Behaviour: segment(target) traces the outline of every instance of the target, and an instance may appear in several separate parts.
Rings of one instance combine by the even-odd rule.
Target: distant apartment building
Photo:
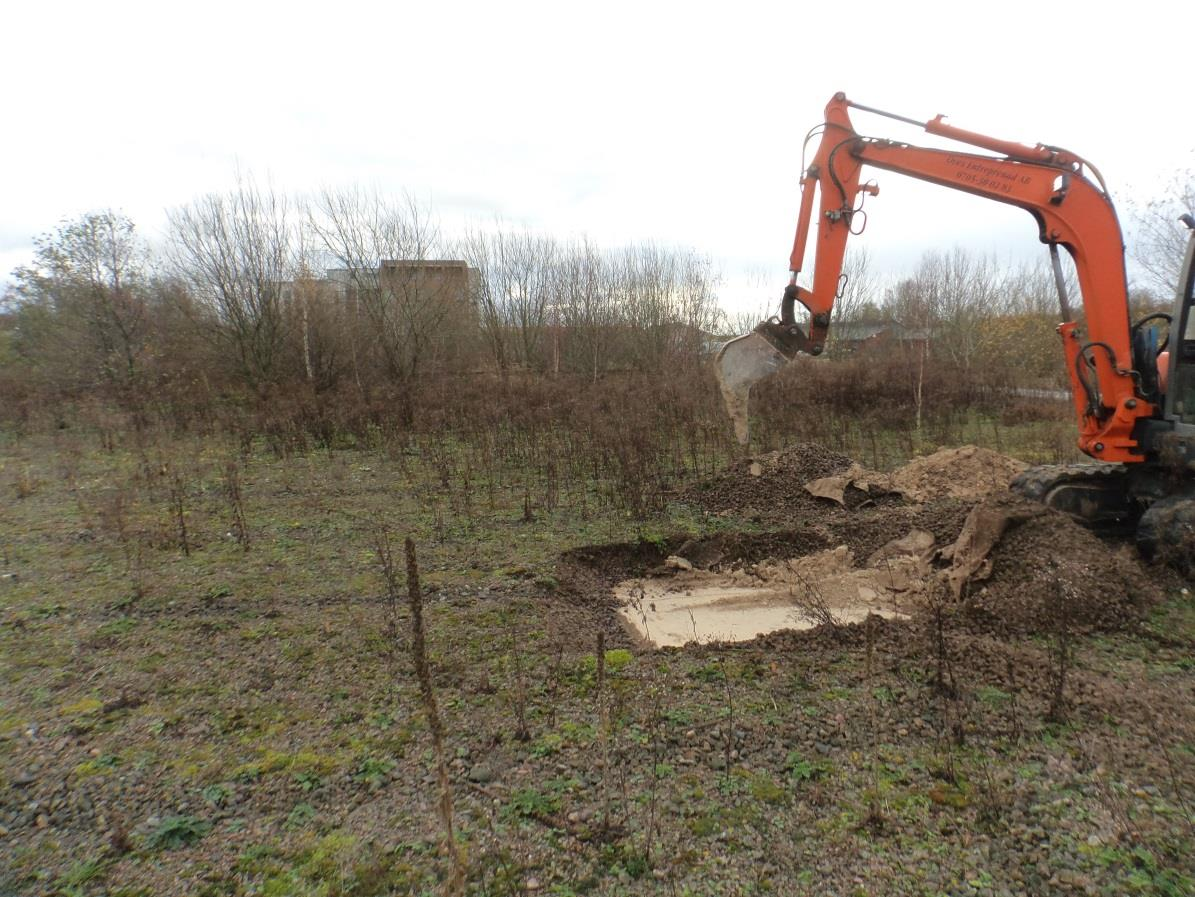
[[[893,319],[850,322],[843,323],[831,329],[831,337],[835,344],[834,348],[841,353],[853,353],[865,351],[881,351],[890,350],[896,347],[908,347],[919,349],[927,344],[929,336],[928,331],[923,328],[911,327]]]
[[[361,291],[377,291],[403,302],[444,303],[447,311],[464,316],[472,316],[474,293],[478,284],[479,272],[461,260],[381,260],[376,268],[364,270],[345,268],[326,269],[323,277],[310,276],[281,284],[281,299],[291,301],[302,293],[313,298],[342,300],[355,307],[363,298]]]
[[[299,314],[309,378],[313,371],[311,343],[321,320],[327,321],[329,315],[339,317],[342,322],[335,327],[360,336],[363,345],[371,343],[370,333],[379,338],[391,363],[395,361],[396,353],[409,360],[417,355],[422,368],[454,369],[460,366],[469,349],[464,335],[477,327],[476,293],[480,273],[461,260],[424,260],[388,259],[368,268],[327,268],[322,276],[310,275],[279,284],[281,301],[294,304]]]

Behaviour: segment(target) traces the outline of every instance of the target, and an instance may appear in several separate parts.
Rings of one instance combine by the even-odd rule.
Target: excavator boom
[[[864,166],[889,171],[1022,208],[1036,220],[1040,238],[1055,254],[1060,246],[1074,259],[1086,318],[1084,329],[1073,319],[1064,295],[1060,297],[1063,313],[1060,327],[1079,427],[1079,448],[1090,456],[1106,461],[1130,463],[1145,460],[1136,432],[1138,421],[1152,417],[1158,409],[1139,387],[1139,375],[1133,368],[1123,240],[1117,216],[1097,172],[1074,153],[1043,145],[1031,146],[990,137],[947,125],[941,116],[923,123],[852,103],[840,92],[827,105],[817,150],[803,176],[800,210],[789,266],[792,275],[782,303],[781,320],[760,330],[777,351],[790,358],[798,351],[820,354],[828,334],[848,239],[861,230],[863,200],[879,191],[873,183],[860,183]],[[933,134],[1001,154],[997,157],[973,152],[925,148],[898,141],[863,136],[854,129],[848,113],[854,107],[914,124]],[[811,236],[815,242],[811,290],[797,285]],[[801,329],[794,318],[797,303],[809,310],[808,333]]]

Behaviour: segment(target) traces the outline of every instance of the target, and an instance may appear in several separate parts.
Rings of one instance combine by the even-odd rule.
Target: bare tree
[[[500,369],[505,370],[516,364],[532,370],[545,370],[549,365],[545,336],[559,309],[552,308],[557,280],[556,266],[561,247],[550,238],[525,231],[506,229],[500,223],[494,230],[469,232],[462,242],[462,249],[471,266],[477,269],[480,278],[475,293],[478,317],[489,349]]]
[[[468,230],[458,244],[458,251],[473,269],[478,272],[472,295],[474,310],[477,316],[482,339],[499,371],[503,373],[509,370],[511,363],[511,352],[508,345],[508,335],[499,279],[495,275],[497,264],[494,242],[490,233],[482,230]]]
[[[978,359],[979,339],[985,322],[995,315],[1001,292],[1001,279],[993,262],[956,247],[949,255],[930,251],[924,255],[912,280],[909,291],[899,292],[909,307],[895,309],[900,320],[916,320],[927,332],[931,353],[948,359],[966,369],[970,368]]]
[[[651,243],[628,246],[614,257],[615,275],[614,292],[628,329],[631,342],[629,364],[639,369],[654,370],[698,357],[709,334],[719,331],[725,321],[716,300],[717,277],[709,260],[691,251],[668,249]]]
[[[491,273],[497,280],[497,293],[505,313],[505,319],[513,335],[518,359],[527,369],[544,370],[547,361],[544,351],[544,338],[552,292],[552,270],[559,249],[552,239],[525,232],[499,232],[494,239],[497,265]]]
[[[1175,173],[1165,190],[1165,196],[1143,204],[1130,204],[1132,238],[1130,256],[1142,269],[1149,285],[1158,291],[1164,301],[1172,300],[1179,287],[1179,278],[1189,232],[1178,220],[1182,214],[1195,214],[1195,166]]]
[[[858,322],[868,308],[874,307],[879,298],[878,285],[872,269],[871,257],[865,247],[850,247],[844,257],[842,273],[846,279],[840,279],[838,295],[835,301],[832,325],[830,332],[832,337],[838,326]]]
[[[302,358],[304,375],[307,382],[318,390],[332,388],[349,370],[352,357],[352,344],[359,331],[339,284],[317,274],[305,260],[300,265],[288,294],[287,312],[291,319],[290,333],[297,333],[300,344],[297,350]]]
[[[294,273],[292,213],[287,199],[270,189],[261,190],[251,180],[242,179],[234,190],[224,195],[211,194],[169,213],[170,235],[169,252],[174,271],[188,286],[195,298],[212,312],[203,329],[229,354],[242,374],[256,387],[277,377],[287,336],[287,317],[284,311],[284,293]]]
[[[410,195],[395,203],[372,191],[353,188],[342,190],[323,190],[308,208],[307,223],[316,238],[341,267],[337,274],[351,287],[351,304],[364,318],[366,327],[353,330],[352,352],[359,382],[362,355],[376,350],[388,377],[403,382],[416,377],[422,368],[444,351],[453,330],[460,330],[461,321],[449,321],[468,304],[465,296],[451,295],[455,287],[442,278],[432,277],[421,263],[429,261],[442,243],[439,228],[427,209]]]
[[[615,340],[620,315],[613,296],[611,263],[586,239],[562,249],[563,250],[558,254],[553,321],[556,326],[557,357],[563,350],[568,366],[585,373],[596,381],[608,364],[610,350]],[[568,342],[562,351],[559,347],[560,328],[568,329]]]
[[[136,234],[132,220],[112,210],[85,215],[60,225],[55,232],[36,238],[34,264],[15,270],[13,296],[24,312],[23,337],[39,362],[60,365],[60,374],[86,384],[98,377],[106,383],[126,387],[137,381],[145,354],[148,323],[148,253]]]
[[[663,366],[667,354],[669,337],[667,327],[672,317],[671,311],[672,291],[677,276],[675,255],[660,247],[649,243],[625,248],[617,257],[615,290],[629,328],[628,333],[631,342],[629,364],[640,369],[658,369]]]

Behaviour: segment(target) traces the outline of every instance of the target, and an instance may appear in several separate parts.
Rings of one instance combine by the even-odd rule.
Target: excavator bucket
[[[765,324],[755,331],[733,339],[724,344],[715,358],[715,372],[725,405],[734,425],[736,438],[741,445],[749,444],[748,404],[750,391],[755,383],[775,373],[785,366],[795,352],[786,352],[765,335],[764,331],[769,325]]]

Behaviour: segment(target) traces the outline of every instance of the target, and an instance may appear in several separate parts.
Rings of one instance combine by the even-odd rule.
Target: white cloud
[[[0,233],[22,235],[26,248],[0,256],[6,266],[61,217],[108,206],[124,209],[150,234],[162,228],[166,208],[231,184],[238,165],[289,190],[356,181],[428,197],[452,220],[503,217],[566,235],[586,232],[603,245],[639,238],[695,246],[726,268],[728,287],[747,269],[771,269],[782,288],[796,211],[801,141],[835,91],[921,120],[947,112],[958,125],[1016,140],[1065,144],[1100,166],[1119,200],[1156,190],[1192,150],[1186,29],[1173,26],[1176,4],[1144,1],[1110,18],[1056,14],[1036,4],[722,4],[605,3],[272,4],[216,1],[195,5],[129,2],[28,4],[6,11],[0,54],[6,133],[0,143]],[[864,241],[882,269],[910,268],[924,250],[954,246],[1024,256],[1040,251],[1032,221],[1023,213],[882,174]],[[898,123],[859,115],[860,131],[916,141],[925,136]]]

